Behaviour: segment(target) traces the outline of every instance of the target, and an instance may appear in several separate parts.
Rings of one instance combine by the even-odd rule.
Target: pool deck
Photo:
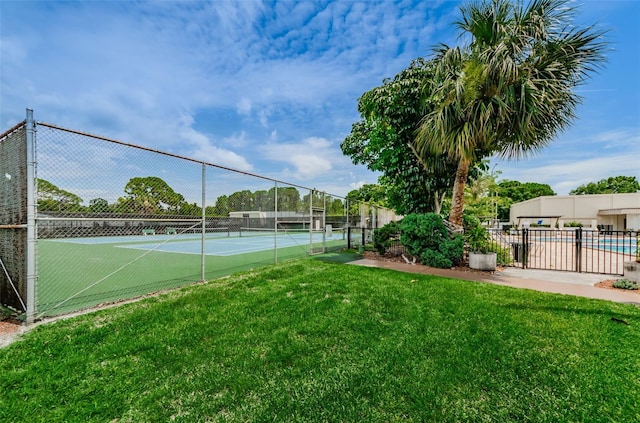
[[[348,264],[388,269],[411,273],[434,275],[472,281],[559,294],[571,295],[636,305],[640,307],[640,295],[638,291],[629,292],[595,287],[594,285],[603,280],[620,278],[619,275],[596,274],[562,271],[508,268],[492,272],[482,272],[434,268],[415,264],[415,265],[397,262],[366,259],[359,259]]]

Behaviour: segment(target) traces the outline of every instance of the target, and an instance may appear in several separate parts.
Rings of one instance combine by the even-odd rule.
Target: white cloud
[[[309,180],[326,174],[333,170],[332,159],[336,154],[328,140],[317,137],[310,137],[297,144],[293,143],[281,144],[269,143],[260,148],[264,153],[265,158],[275,161],[287,163],[295,168],[292,174],[296,179]]]
[[[330,161],[323,157],[313,154],[294,154],[288,161],[295,166],[299,178],[307,180],[327,173],[333,168]]]
[[[232,151],[221,148],[213,145],[209,139],[202,134],[198,133],[190,128],[187,128],[183,134],[193,147],[190,151],[190,156],[196,159],[242,171],[252,171],[253,167],[245,158]]]

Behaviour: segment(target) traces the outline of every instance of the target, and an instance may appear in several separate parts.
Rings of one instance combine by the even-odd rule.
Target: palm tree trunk
[[[457,225],[462,226],[463,220],[464,198],[464,192],[469,170],[470,162],[468,159],[461,158],[458,163],[454,182],[452,203],[449,217],[449,221]]]

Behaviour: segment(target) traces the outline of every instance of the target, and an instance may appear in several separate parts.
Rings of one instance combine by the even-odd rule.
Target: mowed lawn
[[[250,271],[107,310],[37,327],[8,347],[0,349],[0,422],[169,422],[304,421],[385,422],[394,421],[471,422],[531,421],[536,422],[640,422],[640,309],[630,305],[529,291],[478,283],[325,262],[314,259],[302,259]]]

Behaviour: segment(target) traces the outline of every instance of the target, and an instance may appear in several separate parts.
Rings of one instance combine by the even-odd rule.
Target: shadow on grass
[[[569,315],[573,314],[589,316],[601,316],[616,322],[621,318],[634,321],[638,319],[638,314],[625,312],[620,310],[606,310],[595,308],[582,307],[571,304],[566,306],[558,305],[526,304],[504,304],[499,307],[510,309],[515,309],[525,311],[552,312],[550,313],[565,314]],[[638,304],[630,303],[630,305],[634,305],[637,309]],[[593,300],[597,302],[602,300]]]
[[[344,250],[342,251],[326,253],[316,256],[314,256],[313,259],[325,262],[332,263],[348,263],[354,261],[359,260],[363,258],[363,256],[352,250]]]

